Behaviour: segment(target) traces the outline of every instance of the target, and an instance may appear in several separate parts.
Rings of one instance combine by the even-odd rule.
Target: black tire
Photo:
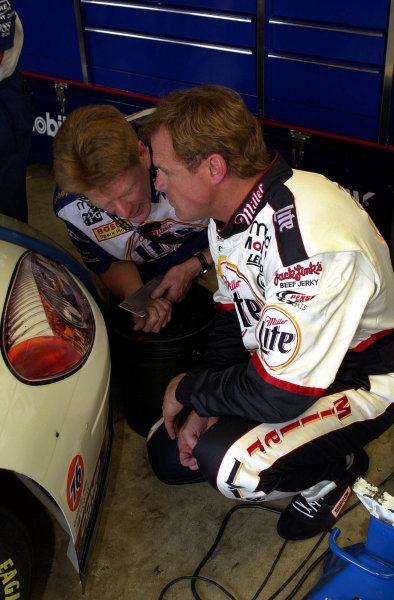
[[[32,571],[32,551],[30,537],[26,529],[20,520],[8,509],[0,506],[0,600],[28,600],[30,596],[30,590]]]

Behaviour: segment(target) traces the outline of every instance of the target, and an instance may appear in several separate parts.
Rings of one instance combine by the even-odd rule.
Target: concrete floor
[[[163,589],[170,581],[184,575],[192,575],[213,542],[225,516],[236,504],[218,494],[207,484],[176,487],[165,486],[156,479],[150,470],[143,437],[131,430],[125,419],[121,401],[115,397],[115,412],[113,456],[102,517],[90,563],[85,593],[82,597],[78,577],[66,556],[68,540],[66,534],[54,523],[54,557],[49,551],[39,558],[40,573],[36,578],[32,600],[83,600],[158,600]],[[277,514],[249,505],[248,509],[239,510],[231,517],[220,544],[200,575],[215,580],[238,600],[302,599],[322,574],[320,564],[297,593],[290,594],[300,574],[279,594],[275,593],[313,548],[319,538],[303,542],[289,542],[272,576],[261,593],[256,595],[283,543],[276,533]],[[28,169],[29,223],[62,244],[78,258],[68,238],[64,224],[55,218],[52,209],[53,178],[50,167],[33,163]],[[378,484],[391,474],[394,468],[394,427],[367,448],[371,463],[366,479],[371,483]],[[365,540],[369,519],[368,511],[360,504],[337,522],[341,532],[338,545],[346,546]],[[181,581],[166,592],[163,598],[171,600],[187,600],[193,597],[189,581]],[[220,600],[228,596],[206,583],[197,583],[198,593],[202,600]],[[326,536],[308,565],[328,547]],[[270,505],[282,509],[289,501],[283,500]],[[394,494],[394,487],[392,479],[384,488]],[[347,507],[356,502],[354,494]],[[349,600],[355,596],[349,591]]]

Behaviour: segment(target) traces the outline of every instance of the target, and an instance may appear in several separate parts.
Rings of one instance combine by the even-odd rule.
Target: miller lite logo
[[[259,205],[264,193],[263,190],[263,183],[260,183],[255,189],[250,196],[250,200],[244,205],[243,210],[236,215],[233,221],[238,224],[243,223],[250,225],[253,220],[255,212]]]
[[[291,204],[277,211],[273,216],[274,222],[278,224],[280,233],[281,231],[282,233],[284,228],[289,230],[294,228],[294,223],[295,215],[292,211],[294,210],[294,204]]]
[[[294,360],[299,350],[301,342],[301,334],[299,326],[292,316],[283,309],[275,305],[268,305],[263,312],[262,321],[262,325],[259,332],[259,341],[261,357],[266,364],[273,370],[280,369],[286,366]]]

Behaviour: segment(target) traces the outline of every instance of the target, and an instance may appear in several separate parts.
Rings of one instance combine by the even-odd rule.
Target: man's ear
[[[140,140],[138,140],[139,158],[141,163],[145,165],[149,168],[151,164],[150,154],[148,149],[146,145]]]
[[[213,154],[208,157],[208,165],[210,174],[211,182],[216,184],[221,182],[224,178],[227,173],[227,165],[225,159],[219,154]]]

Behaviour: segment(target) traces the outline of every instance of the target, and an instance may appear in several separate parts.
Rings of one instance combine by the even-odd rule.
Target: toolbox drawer
[[[340,26],[305,23],[294,23],[287,21],[275,19],[269,19],[269,25],[271,29],[272,49],[277,52],[292,53],[299,55],[313,55],[317,57],[335,59],[345,62],[363,63],[372,65],[383,64],[386,38],[383,32],[369,30],[351,29]]]
[[[146,6],[141,3],[133,2],[122,2],[95,0],[82,0],[83,15],[85,27],[101,27],[137,33],[147,33],[155,35],[201,40],[218,44],[225,44],[253,48],[255,43],[255,22],[251,15],[232,14],[207,10],[165,6]]]
[[[341,65],[319,62],[303,61],[269,55],[270,63],[267,81],[269,88],[266,92],[267,111],[272,119],[296,124],[300,126],[325,130],[372,140],[377,135],[378,127],[380,102],[381,72],[377,69],[363,69],[345,68]]]
[[[270,14],[275,17],[287,17],[293,19],[299,20],[327,22],[356,27],[360,27],[384,29],[387,27],[388,15],[388,2],[379,0],[296,0],[270,0]]]
[[[244,12],[255,13],[256,11],[256,0],[183,0],[179,0],[174,2],[176,5],[194,8],[199,7],[218,10],[239,12],[246,13]],[[161,2],[154,2],[158,4],[164,4]],[[145,2],[148,0],[142,0]]]
[[[265,50],[264,55],[264,99],[263,114],[266,119],[287,123],[293,127],[309,128],[341,135],[376,141],[381,137],[381,118],[383,98],[383,83],[387,80],[386,57],[388,38],[388,14],[391,6],[389,0],[322,0],[318,2],[312,0],[265,0],[266,14],[264,33]]]
[[[246,49],[165,38],[101,29],[85,28],[93,67],[113,69],[115,74],[120,71],[172,80],[174,88],[182,87],[182,83],[208,83],[226,85],[234,88],[241,93],[256,94],[255,75],[256,66],[254,52]],[[92,83],[100,85],[100,81],[96,80]]]

